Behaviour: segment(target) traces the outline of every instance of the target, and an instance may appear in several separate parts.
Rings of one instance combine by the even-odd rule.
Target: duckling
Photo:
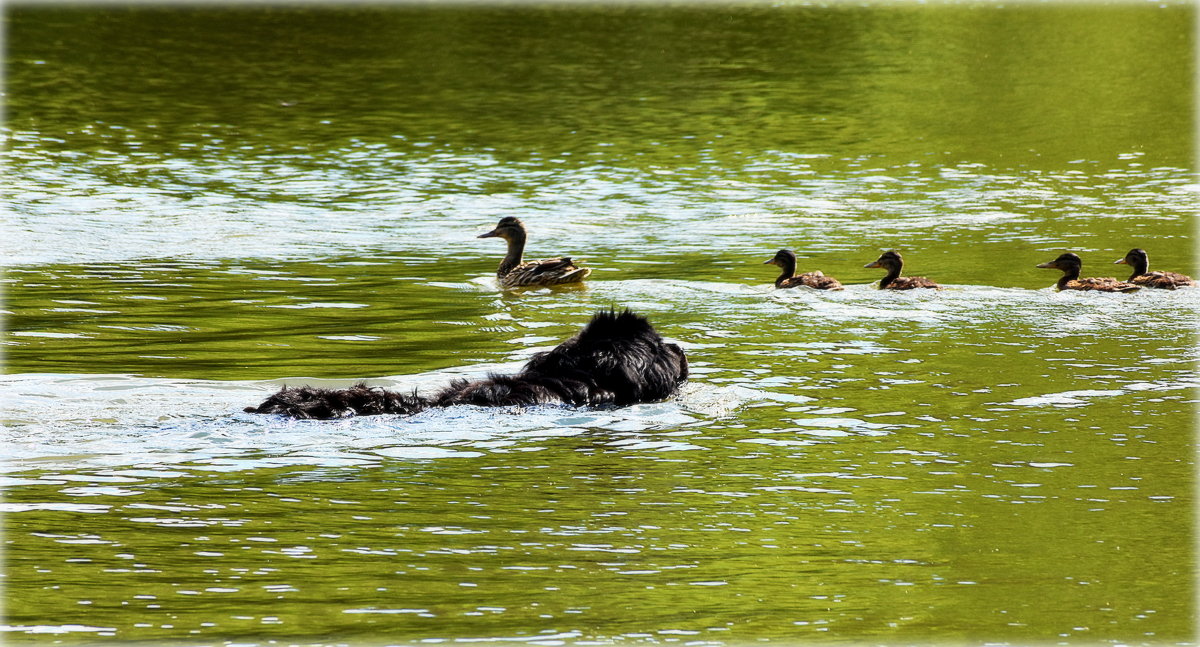
[[[775,281],[775,287],[779,289],[792,288],[800,286],[805,286],[816,289],[833,290],[844,290],[842,285],[836,278],[825,276],[820,270],[797,275],[795,273],[797,258],[795,253],[787,249],[780,249],[772,259],[766,261],[762,264],[772,264],[781,268],[782,272]]]
[[[893,250],[885,252],[875,261],[864,266],[868,268],[884,268],[888,270],[887,275],[880,281],[879,289],[904,290],[919,288],[944,289],[940,285],[933,281],[924,277],[901,277],[900,275],[903,265],[903,260],[900,254]]]
[[[507,243],[508,250],[497,271],[497,279],[502,287],[511,288],[530,286],[545,286],[576,283],[580,282],[591,273],[591,268],[578,268],[568,256],[535,261],[523,262],[522,258],[527,236],[524,225],[518,218],[509,216],[501,219],[492,231],[479,235],[478,238],[502,237]]]
[[[1078,255],[1069,252],[1062,254],[1052,261],[1039,264],[1036,267],[1062,270],[1063,275],[1056,284],[1057,290],[1078,290],[1083,291],[1094,290],[1106,292],[1131,292],[1139,290],[1139,286],[1109,277],[1099,278],[1079,278],[1082,262]]]
[[[1197,282],[1190,277],[1179,273],[1159,271],[1152,272],[1148,271],[1149,264],[1147,251],[1139,248],[1131,249],[1122,259],[1113,262],[1116,264],[1124,264],[1131,265],[1134,269],[1128,281],[1138,286],[1173,290],[1179,287],[1196,286]]]

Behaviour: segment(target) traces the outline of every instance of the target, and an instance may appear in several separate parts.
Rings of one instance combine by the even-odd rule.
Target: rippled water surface
[[[1180,644],[1194,637],[1193,432],[1200,288],[1127,294],[1055,293],[1057,272],[1034,267],[1068,250],[1083,256],[1085,275],[1126,275],[1114,262],[1133,246],[1149,249],[1153,267],[1195,274],[1192,6],[1155,4],[992,7],[653,7],[7,8],[7,178],[0,252],[6,260],[3,398],[6,640],[14,643],[387,644],[518,641],[548,645],[808,643]],[[620,409],[468,407],[317,423],[241,413],[281,384],[370,384],[429,391],[456,377],[513,371],[608,307],[632,307],[688,352],[693,375],[676,399]],[[503,215],[518,215],[530,227],[530,256],[570,254],[595,270],[583,289],[500,292],[493,277],[502,244],[475,238]],[[772,289],[776,268],[761,264],[784,246],[848,286],[842,293]],[[888,247],[903,251],[907,273],[935,278],[946,290],[889,294],[873,289],[881,271],[862,267]]]

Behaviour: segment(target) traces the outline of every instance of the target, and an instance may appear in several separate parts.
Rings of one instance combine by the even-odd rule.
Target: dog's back
[[[347,389],[328,389],[316,387],[284,387],[257,407],[248,407],[243,410],[249,413],[280,414],[299,419],[333,419],[350,417],[355,415],[402,414],[415,413],[429,406],[428,401],[414,393],[404,394],[366,385],[361,382]]]
[[[671,396],[688,376],[687,358],[677,345],[666,343],[645,318],[626,310],[618,314],[614,311],[600,312],[576,335],[551,350],[537,354],[516,375],[491,375],[481,381],[456,380],[429,399],[368,387],[361,383],[349,389],[335,390],[306,387],[285,388],[258,407],[246,408],[247,412],[285,414],[293,417],[321,419],[387,413],[411,414],[431,406],[475,405],[480,406],[531,405],[560,402],[576,406],[625,405],[661,400]]]

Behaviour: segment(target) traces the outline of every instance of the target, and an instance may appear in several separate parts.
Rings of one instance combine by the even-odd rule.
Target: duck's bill
[[[1057,268],[1057,264],[1053,261],[1041,263],[1035,267],[1042,268]]]
[[[867,264],[862,267],[866,268],[877,268],[882,267],[879,261],[878,260]]]
[[[497,230],[493,230],[486,233],[478,235],[477,238],[484,238],[495,237],[499,235]]]
[[[1115,260],[1113,264],[1128,264],[1128,262],[1125,258],[1121,258],[1123,259]]]

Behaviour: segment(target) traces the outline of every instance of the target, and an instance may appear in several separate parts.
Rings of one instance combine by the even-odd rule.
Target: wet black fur
[[[577,406],[624,405],[661,400],[673,395],[688,373],[686,356],[678,346],[664,341],[645,318],[626,310],[619,314],[612,311],[598,313],[579,333],[551,350],[534,355],[518,374],[510,375],[490,375],[484,379],[472,381],[457,379],[431,397],[398,393],[360,383],[347,389],[329,389],[309,387],[285,387],[257,407],[248,407],[244,410],[251,413],[272,413],[307,419],[327,419],[380,414],[412,414],[427,408],[459,405],[500,406],[564,403]]]

